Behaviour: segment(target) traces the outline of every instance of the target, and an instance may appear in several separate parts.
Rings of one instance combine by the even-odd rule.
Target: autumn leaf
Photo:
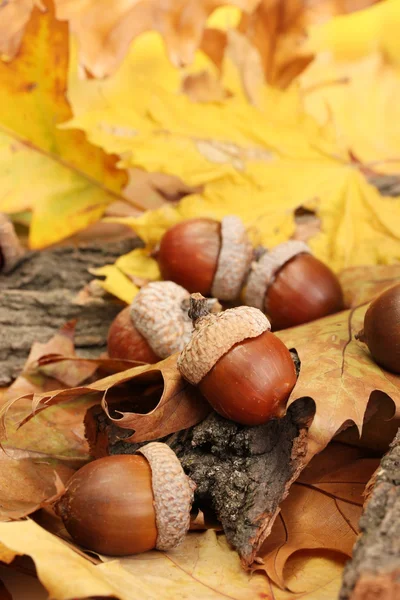
[[[101,400],[103,407],[110,419],[123,428],[135,430],[133,434],[124,441],[138,442],[156,439],[192,426],[203,420],[211,409],[196,389],[182,379],[176,365],[177,355],[174,355],[156,364],[136,367],[109,376],[87,385],[64,390],[25,395],[23,401],[32,400],[32,413],[27,420],[49,407],[76,399],[89,401],[93,404]],[[8,411],[18,405],[17,398],[5,404],[0,411],[4,424]]]
[[[114,4],[112,13],[96,1],[87,2],[83,5],[79,0],[55,0],[57,18],[69,21],[71,30],[78,37],[80,48],[79,62],[98,79],[111,74],[123,59],[129,48],[130,44],[139,34],[153,29],[159,31],[163,36],[171,62],[177,66],[186,66],[192,62],[195,50],[200,46],[207,18],[217,7],[225,5],[233,5],[248,13],[253,10],[261,0],[169,0],[165,2],[158,0],[131,0],[127,2],[120,1]],[[91,23],[96,23],[96,28],[91,27]]]
[[[345,300],[346,307],[356,307],[366,302],[370,302],[378,295],[390,287],[398,283],[400,279],[400,265],[394,264],[392,265],[368,265],[346,269],[339,274],[339,277],[343,291]]]
[[[363,458],[361,451],[339,444],[331,443],[323,453],[315,457],[293,485],[287,498],[282,502],[280,512],[270,534],[259,553],[268,576],[284,590],[287,586],[284,574],[284,568],[289,558],[297,551],[315,549],[334,550],[350,556],[358,533],[358,522],[361,515],[364,501],[363,495],[365,487],[379,463],[378,459]]]
[[[33,210],[29,241],[32,248],[41,248],[68,236],[100,218],[107,204],[121,197],[119,193],[124,180],[123,174],[115,169],[114,160],[100,150],[87,143],[82,132],[62,131],[56,127],[71,116],[70,108],[65,98],[68,57],[68,37],[67,26],[57,21],[49,3],[45,2],[46,14],[34,8],[17,57],[10,63],[0,62],[0,103],[2,107],[0,122],[0,145],[1,149],[0,172],[0,211],[14,213]],[[2,24],[9,30],[9,21],[2,13],[12,10],[28,11],[29,5],[33,6],[33,2],[12,2],[0,7]]]
[[[3,410],[7,405],[13,405],[7,413],[7,436],[2,441],[2,445],[5,449],[12,448],[29,452],[46,454],[57,459],[64,457],[76,460],[78,465],[89,459],[88,446],[84,436],[83,420],[86,410],[95,402],[90,398],[82,398],[48,411],[27,424],[23,431],[18,428],[21,421],[31,414],[32,406],[29,397],[36,393],[47,393],[60,387],[60,381],[67,385],[82,383],[99,367],[96,363],[87,361],[73,362],[69,359],[67,369],[64,363],[55,361],[55,355],[65,360],[65,355],[75,356],[74,337],[75,323],[69,322],[47,342],[33,344],[23,371],[8,389],[1,396],[0,404]],[[50,354],[54,365],[45,367],[39,366],[43,360],[48,363]],[[22,398],[18,403],[14,404],[15,399]]]
[[[336,17],[327,23],[311,29],[307,49],[318,54],[317,60],[300,76],[300,84],[303,90],[306,110],[322,123],[331,122],[335,128],[340,146],[349,148],[360,162],[381,172],[391,173],[398,171],[400,162],[398,153],[399,127],[399,107],[390,100],[399,93],[400,79],[400,57],[397,34],[400,22],[400,6],[397,0],[387,0],[350,15]]]
[[[25,30],[27,24],[35,7],[44,12],[45,8],[41,0],[21,0],[18,2],[9,2],[3,3],[0,7],[0,56],[2,60],[9,60],[15,57],[19,49]]]
[[[8,447],[0,452],[0,521],[5,521],[23,518],[56,499],[64,490],[64,485],[74,472],[64,461],[45,454]]]
[[[279,590],[261,573],[248,574],[242,569],[237,555],[228,545],[223,536],[217,536],[213,531],[189,534],[179,548],[166,553],[156,551],[117,560],[113,559],[96,565],[76,552],[64,542],[30,520],[11,523],[0,523],[0,557],[5,557],[9,563],[13,555],[24,554],[30,555],[35,563],[39,578],[53,600],[64,600],[75,597],[111,596],[121,600],[151,599],[170,600],[177,597],[200,598],[216,600],[228,597],[237,600],[252,600],[256,598],[274,598],[278,600],[295,600],[300,597],[309,600],[329,600],[337,595],[340,585],[341,562],[332,556],[316,557],[304,555],[293,560],[290,566],[289,580],[303,589],[298,595]],[[63,565],[63,578],[59,573],[60,561]],[[305,584],[310,592],[304,592]],[[157,581],[156,590],[154,586],[155,576]]]
[[[301,364],[299,377],[289,400],[289,405],[298,398],[309,397],[313,398],[316,404],[316,413],[308,433],[308,460],[316,453],[321,451],[340,430],[355,423],[360,433],[371,393],[376,390],[384,392],[394,404],[392,415],[400,408],[400,378],[385,371],[374,362],[365,346],[355,340],[354,336],[362,327],[367,305],[349,311],[346,311],[297,327],[275,333],[290,348],[295,348],[298,353]]]

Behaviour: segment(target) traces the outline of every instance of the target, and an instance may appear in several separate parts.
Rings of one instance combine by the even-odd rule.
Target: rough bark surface
[[[93,278],[88,269],[113,263],[118,256],[127,252],[140,244],[137,239],[131,238],[126,240],[100,245],[89,245],[74,247],[65,247],[39,252],[29,252],[17,263],[9,274],[0,276],[0,386],[8,386],[20,371],[34,342],[45,342],[66,322],[72,319],[78,319],[76,334],[76,345],[78,353],[83,356],[97,356],[105,350],[107,333],[110,322],[121,309],[121,304],[110,297],[93,298],[88,303],[80,304],[77,300],[77,293]]]
[[[315,411],[314,402],[308,398],[292,404],[285,418],[271,421],[264,425],[253,427],[242,426],[227,420],[214,413],[201,423],[187,430],[162,438],[177,454],[186,472],[196,483],[195,502],[203,510],[212,509],[220,520],[228,540],[239,553],[245,566],[250,566],[257,557],[257,552],[269,532],[283,499],[286,495],[291,484],[302,470],[307,446],[307,430]],[[140,445],[124,442],[124,438],[129,437],[133,431],[117,428],[106,416],[99,406],[89,410],[85,421],[86,433],[93,455],[97,457],[113,454],[134,453]]]
[[[381,465],[374,475],[367,489],[367,499],[363,514],[360,520],[360,527],[361,535],[354,548],[352,560],[347,564],[344,572],[340,600],[368,600],[372,599],[387,600],[394,600],[400,598],[400,429],[388,452],[381,461]]]

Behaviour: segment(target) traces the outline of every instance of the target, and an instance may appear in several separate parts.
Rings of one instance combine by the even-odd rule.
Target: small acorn
[[[185,289],[171,281],[156,281],[148,284],[142,288],[135,297],[131,305],[120,312],[111,324],[108,335],[108,353],[111,358],[122,358],[149,363],[155,363],[181,350],[189,340],[192,334],[193,326],[192,322],[188,315],[190,295]],[[216,299],[212,298],[207,301],[212,311],[221,311],[221,306]]]
[[[15,265],[25,253],[25,251],[20,242],[13,225],[8,216],[3,213],[0,213],[0,272],[5,273],[10,272]]]
[[[205,218],[191,219],[177,224],[167,231],[161,240],[157,256],[160,269],[163,278],[180,284],[190,292],[198,292],[206,296],[213,296],[221,300],[230,301],[238,297],[251,263],[253,251],[244,226],[241,220],[235,216],[227,216],[222,219],[221,223],[211,219]]]
[[[86,465],[77,471],[68,482],[65,493],[54,507],[72,538],[83,547],[98,553],[113,556],[136,554],[156,548],[160,550],[168,550],[177,546],[182,542],[189,528],[190,520],[190,513],[195,485],[185,474],[179,461],[174,452],[164,443],[152,442],[139,449],[135,455],[116,455],[98,459]]]
[[[199,294],[192,294],[191,299],[191,308],[189,312],[194,321],[195,329],[191,339],[182,351],[178,360],[178,367],[183,377],[193,385],[197,385],[214,410],[227,419],[246,425],[258,425],[285,414],[287,401],[296,381],[296,371],[290,352],[279,338],[270,332],[270,324],[266,316],[258,309],[245,306],[230,309],[218,314],[210,314],[204,298]]]
[[[161,359],[181,350],[190,338],[193,329],[191,321],[187,314],[190,295],[184,288],[170,281],[163,281],[159,282],[152,282],[143,287],[135,297],[131,305],[122,310],[111,324],[108,335],[108,353],[111,358],[123,358],[150,363],[156,363]]]
[[[245,304],[259,308],[266,313],[271,322],[273,330],[279,330],[309,322],[339,311],[344,308],[343,295],[340,283],[335,274],[322,262],[312,255],[308,246],[303,242],[290,240],[262,254],[257,262],[253,263],[247,283],[245,294]]]
[[[364,327],[356,336],[357,339],[367,345],[372,356],[377,363],[384,368],[394,373],[400,373],[400,283],[381,293],[370,305],[364,317]]]

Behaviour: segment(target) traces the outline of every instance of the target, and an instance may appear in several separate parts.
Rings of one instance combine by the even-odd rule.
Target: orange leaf
[[[372,359],[366,346],[355,340],[354,336],[362,329],[364,316],[367,307],[365,305],[351,311],[345,311],[304,325],[275,333],[289,347],[297,350],[301,363],[299,378],[289,400],[289,405],[298,398],[309,397],[313,398],[316,404],[316,414],[309,430],[308,460],[315,454],[321,451],[338,432],[342,428],[355,424],[361,433],[365,413],[371,393],[376,390],[382,391],[392,399],[393,403],[392,417],[400,403],[400,377],[383,370]]]
[[[133,442],[150,441],[189,427],[202,421],[211,409],[196,389],[182,379],[176,365],[177,355],[174,355],[156,364],[135,367],[109,376],[87,385],[50,393],[46,392],[39,394],[24,394],[23,399],[32,401],[33,412],[22,423],[27,422],[36,414],[51,406],[75,399],[92,399],[92,404],[100,400],[109,417],[121,427],[135,430],[134,434],[125,440]],[[17,400],[14,399],[4,405],[0,412],[4,431],[6,415]]]
[[[260,550],[263,566],[271,579],[282,588],[286,587],[284,570],[287,561],[296,551],[314,549],[335,550],[350,556],[358,533],[358,522],[362,512],[364,489],[371,476],[379,464],[379,460],[363,458],[360,451],[340,444],[333,443],[323,452],[315,458],[292,487],[289,495],[281,505],[281,511],[272,529],[271,534]]]

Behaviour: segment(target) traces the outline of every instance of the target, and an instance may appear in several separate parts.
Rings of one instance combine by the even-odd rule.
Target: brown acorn
[[[195,485],[185,474],[179,461],[174,452],[164,443],[152,442],[139,449],[136,455],[118,455],[101,458],[86,465],[77,471],[68,482],[66,491],[55,507],[71,537],[79,544],[88,549],[101,554],[116,556],[140,553],[151,549],[168,550],[177,546],[183,541],[190,524],[190,513]]]
[[[400,373],[400,283],[381,293],[370,305],[364,317],[364,328],[356,336],[356,338],[367,345],[372,356],[376,362],[384,368],[394,373]]]
[[[0,213],[0,272],[6,273],[10,272],[15,265],[25,253],[25,249],[22,246],[16,233],[13,225],[8,216],[3,213]]]
[[[221,300],[229,301],[238,297],[252,260],[252,247],[248,238],[243,224],[237,216],[228,216],[223,218],[221,223],[212,219],[204,218],[193,219],[181,222],[174,226],[165,233],[160,243],[157,258],[163,279],[174,281],[182,286],[190,292],[199,292],[206,296],[213,296]]]
[[[274,330],[279,330],[309,322],[339,311],[344,308],[343,295],[339,280],[333,272],[322,262],[312,255],[308,246],[300,241],[290,240],[262,254],[257,262],[253,264],[247,283],[245,295],[245,303],[250,306],[254,306],[265,312],[270,320]]]
[[[245,306],[230,309],[218,314],[209,314],[204,298],[199,294],[193,294],[191,298],[192,307],[189,314],[194,318],[195,330],[191,339],[179,356],[178,367],[183,377],[192,384],[197,386],[216,412],[224,417],[245,425],[255,425],[264,423],[273,418],[281,417],[285,414],[287,401],[296,381],[296,372],[290,352],[279,338],[270,332],[270,324],[265,315],[257,309]]]

